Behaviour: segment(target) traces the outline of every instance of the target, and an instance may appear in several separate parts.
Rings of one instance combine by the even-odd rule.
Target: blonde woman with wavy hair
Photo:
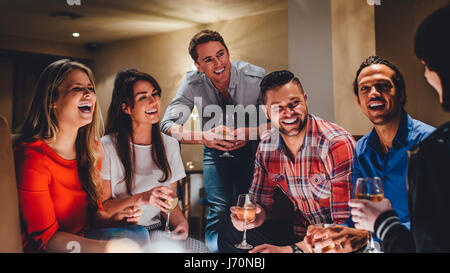
[[[68,247],[68,243],[75,242],[75,249],[84,252],[104,252],[108,241],[87,239],[83,237],[85,231],[95,223],[104,224],[108,223],[110,216],[103,213],[98,201],[102,150],[99,140],[102,132],[102,121],[96,95],[93,75],[90,69],[83,64],[63,58],[46,67],[40,76],[28,114],[14,139],[15,166],[18,186],[23,245],[25,252],[66,252],[73,249]],[[131,222],[136,213],[132,211],[126,215],[122,213],[111,218],[117,220],[128,216]]]

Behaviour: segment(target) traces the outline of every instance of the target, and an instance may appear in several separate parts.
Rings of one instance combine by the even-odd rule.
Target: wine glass
[[[247,223],[254,221],[256,214],[256,207],[253,196],[249,194],[239,194],[237,202],[237,206],[235,207],[235,211],[239,220],[243,220],[243,238],[241,243],[235,245],[236,248],[241,249],[251,249],[254,247],[246,242],[246,227]]]
[[[354,199],[363,199],[368,200],[374,202],[380,202],[384,197],[384,193],[381,179],[379,177],[375,177],[371,178],[367,177],[368,178],[358,178],[355,185]],[[373,232],[369,232],[369,239],[368,246],[365,251],[367,253],[378,253],[377,249],[375,248],[372,233]]]
[[[167,218],[165,227],[164,231],[168,233],[170,236],[171,232],[169,226],[170,219],[170,215],[173,210],[177,207],[178,203],[178,197],[176,189],[175,188],[175,192],[172,201],[170,201],[166,199],[161,198],[162,201],[170,205],[170,209],[165,210],[163,211],[167,214]]]
[[[228,127],[234,128],[235,127],[234,112],[232,113],[228,113],[228,110],[225,117],[226,118],[225,122],[225,126]],[[231,154],[227,151],[226,150],[223,154],[219,155],[219,157],[228,158],[234,158],[234,155]]]

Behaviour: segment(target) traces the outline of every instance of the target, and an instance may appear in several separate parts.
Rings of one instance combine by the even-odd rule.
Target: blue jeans
[[[257,144],[251,142],[242,148],[229,153],[235,158],[222,158],[218,156],[224,153],[220,150],[204,147],[204,158],[203,165],[205,190],[209,207],[206,223],[205,242],[211,252],[218,252],[217,240],[218,236],[218,231],[224,218],[229,218],[230,213],[229,208],[236,204],[237,195],[243,193],[247,193],[251,183],[254,166],[255,146]]]
[[[144,226],[136,225],[130,225],[124,227],[102,228],[90,229],[85,232],[85,237],[87,238],[101,240],[106,240],[126,238],[132,240],[138,244],[140,248],[144,250],[148,248],[150,244],[150,239],[149,232]]]

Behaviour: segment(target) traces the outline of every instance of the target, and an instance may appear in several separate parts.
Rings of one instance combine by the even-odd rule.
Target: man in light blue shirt
[[[169,105],[160,126],[163,132],[176,138],[183,144],[204,144],[203,170],[205,189],[209,206],[206,227],[205,242],[211,252],[218,252],[217,237],[221,224],[221,219],[229,216],[229,207],[235,204],[237,194],[247,193],[251,182],[259,132],[259,125],[267,126],[267,121],[259,107],[263,102],[259,85],[265,74],[264,69],[242,61],[230,61],[228,48],[220,34],[214,31],[205,30],[194,35],[189,46],[189,52],[198,70],[188,72],[175,97]],[[182,126],[188,119],[194,106],[199,110],[202,132],[188,130]],[[229,113],[233,117],[231,125],[227,124]],[[225,157],[223,152],[228,152],[233,157]]]

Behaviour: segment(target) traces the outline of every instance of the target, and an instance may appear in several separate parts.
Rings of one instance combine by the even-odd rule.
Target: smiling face
[[[387,66],[382,64],[373,64],[363,69],[357,79],[358,87],[358,91],[357,102],[364,114],[376,125],[380,125],[385,124],[402,113],[402,105],[405,100],[405,96],[397,94],[397,91],[392,79],[395,72]]]
[[[159,115],[161,102],[160,98],[160,94],[158,90],[149,82],[144,80],[139,80],[133,85],[134,105],[132,108],[124,104],[122,105],[122,109],[125,113],[129,115],[133,123],[142,124],[152,125],[159,122],[160,118]]]
[[[289,136],[296,136],[300,134],[305,127],[307,120],[308,113],[307,102],[307,96],[301,89],[299,86],[291,81],[283,85],[276,88],[267,90],[266,95],[266,105],[264,109],[266,113],[267,118],[271,120],[272,125],[278,129],[282,135]]]
[[[211,41],[206,43],[200,44],[196,48],[198,55],[197,61],[195,63],[196,67],[200,72],[204,72],[207,77],[211,80],[214,85],[218,88],[221,86],[229,84],[230,76],[231,64],[228,50],[219,42],[215,41]]]
[[[72,126],[79,128],[92,122],[94,112],[96,103],[96,96],[94,88],[87,74],[83,71],[79,69],[74,69],[68,73],[64,80],[58,88],[58,99],[50,106],[52,107],[59,126],[65,125]]]

